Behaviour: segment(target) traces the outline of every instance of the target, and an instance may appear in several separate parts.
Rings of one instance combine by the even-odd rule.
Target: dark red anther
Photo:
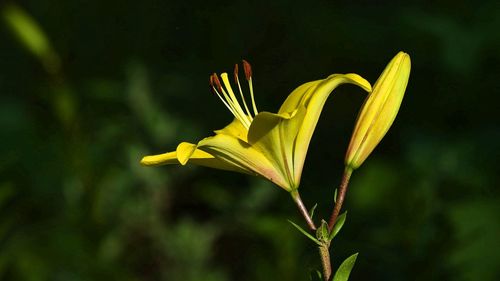
[[[238,73],[239,71],[238,64],[235,64],[234,71],[234,78],[235,84],[238,84]]]
[[[245,78],[248,80],[250,80],[252,76],[252,71],[251,66],[246,60],[242,60],[243,64],[243,66],[245,74]]]
[[[213,78],[213,75],[209,75],[209,87],[211,92],[215,93]]]
[[[215,73],[213,74],[211,80],[212,78],[213,85],[214,83],[216,87],[219,92],[223,91],[222,90],[222,87],[219,79],[217,75]]]

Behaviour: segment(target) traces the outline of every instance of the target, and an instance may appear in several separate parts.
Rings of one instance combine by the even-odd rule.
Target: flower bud
[[[394,121],[400,107],[408,81],[410,72],[411,64],[409,55],[403,52],[399,52],[388,64],[381,75],[376,82],[371,92],[365,101],[358,116],[348,149],[346,154],[345,163],[349,168],[354,169],[358,168],[369,155],[385,135]]]

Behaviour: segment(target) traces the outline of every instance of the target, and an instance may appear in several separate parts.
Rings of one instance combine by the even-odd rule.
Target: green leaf
[[[329,241],[329,234],[328,223],[324,220],[321,221],[321,226],[317,229],[316,234],[317,239],[320,241]]]
[[[354,265],[355,264],[358,253],[357,253],[353,255],[344,260],[338,269],[334,276],[333,281],[347,281]]]
[[[338,216],[334,226],[330,234],[329,239],[330,241],[336,236],[343,226],[345,222],[347,213],[347,211],[345,212],[339,216]]]
[[[319,241],[306,231],[292,221],[290,220],[287,221],[290,223],[296,228],[303,234],[314,242],[319,245],[321,245],[320,241]]]
[[[337,201],[337,191],[339,190],[335,189],[334,192],[334,201],[335,205]]]
[[[314,215],[314,213],[316,209],[318,204],[316,203],[309,212],[309,214],[311,218],[312,219]]]

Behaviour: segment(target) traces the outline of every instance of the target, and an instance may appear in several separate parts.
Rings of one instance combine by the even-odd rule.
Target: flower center
[[[238,75],[238,66],[236,63],[234,70],[234,78],[235,82],[238,86],[238,88],[243,105],[243,108],[233,91],[227,73],[222,73],[220,76],[225,87],[223,87],[218,77],[215,73],[210,76],[210,85],[213,92],[217,94],[217,95],[223,103],[235,117],[242,123],[245,128],[249,129],[251,123],[253,119],[258,113],[255,102],[252,81],[252,72],[250,64],[247,61],[243,60],[243,66],[246,80],[247,80],[251,98],[253,112],[253,116],[247,105],[245,97],[242,90]]]

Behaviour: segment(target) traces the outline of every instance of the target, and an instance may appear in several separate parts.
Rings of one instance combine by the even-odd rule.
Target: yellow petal
[[[385,135],[392,124],[398,112],[408,82],[411,66],[410,57],[405,52],[399,52],[388,64],[375,84],[372,92],[368,97],[363,105],[357,120],[356,125],[346,155],[346,164],[354,169],[360,166]]]
[[[289,112],[287,113],[292,112],[297,109],[299,105],[308,92],[310,92],[310,89],[314,87],[318,84],[324,80],[315,80],[317,81],[313,81],[305,83],[296,88],[287,98],[280,108],[278,112],[278,114]]]
[[[306,110],[304,106],[300,107],[291,113],[276,114],[267,112],[260,112],[254,119],[249,130],[248,139],[250,144],[257,149],[263,152],[275,167],[279,169],[281,174],[284,175],[289,183],[290,191],[297,188],[300,183],[294,181],[293,157],[295,140],[298,132],[303,120]]]
[[[141,163],[142,165],[149,166],[155,166],[173,164],[180,164],[177,158],[177,154],[174,150],[173,152],[169,152],[161,154],[153,155],[146,156],[142,158]]]
[[[188,159],[188,164],[198,165],[213,168],[244,173],[249,174],[254,174],[249,171],[245,169],[241,169],[235,166],[229,165],[225,162],[219,160],[210,154],[206,152],[199,149],[195,149]],[[156,166],[174,164],[181,164],[179,160],[178,153],[177,151],[173,151],[162,154],[146,156],[141,159],[141,164],[147,166]],[[191,145],[197,147],[193,144],[185,143],[187,148],[187,145]]]
[[[143,157],[141,161],[141,165],[152,166],[156,166],[174,164],[181,164],[181,160],[179,158],[183,159],[186,158],[186,155],[180,157],[178,154],[181,150],[181,153],[187,153],[191,154],[187,158],[193,161],[198,160],[207,160],[214,159],[214,157],[208,153],[195,148],[197,145],[185,142],[184,142],[179,144],[176,151],[155,155],[151,155]],[[187,151],[187,150],[194,146],[195,150],[191,152]]]
[[[303,167],[309,144],[313,133],[326,100],[332,91],[338,86],[342,84],[348,83],[357,85],[367,91],[371,91],[371,87],[370,83],[360,76],[356,74],[334,74],[320,82],[313,83],[307,91],[303,92],[303,96],[301,102],[306,108],[306,113],[301,127],[298,133],[295,147],[294,164],[294,169],[296,178],[295,181],[300,183],[300,177]]]
[[[220,129],[213,132],[216,134],[223,134],[235,137],[242,140],[246,142],[248,130],[244,127],[240,120],[236,118],[234,118],[234,120],[228,125],[222,129]]]
[[[213,155],[217,159],[229,166],[237,167],[238,169],[247,171],[256,175],[260,175],[281,187],[285,189],[289,189],[288,182],[284,176],[280,172],[278,168],[274,166],[262,152],[240,139],[224,134],[218,134],[204,139],[198,143],[198,148]]]

